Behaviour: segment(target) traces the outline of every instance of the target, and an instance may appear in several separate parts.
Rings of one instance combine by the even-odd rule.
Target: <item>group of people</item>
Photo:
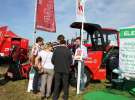
[[[39,88],[38,89],[39,79],[41,83],[40,87],[41,97],[42,100],[50,98],[52,91],[52,85],[54,82],[53,94],[52,99],[54,100],[58,100],[61,88],[62,88],[64,93],[63,98],[64,100],[68,100],[69,92],[69,79],[70,67],[73,63],[74,57],[73,51],[75,53],[74,51],[70,50],[66,44],[65,38],[62,34],[57,37],[58,43],[55,47],[51,43],[47,43],[43,44],[44,41],[42,37],[37,37],[36,39],[36,43],[33,45],[31,54],[30,61],[36,73],[35,74],[33,84],[33,92],[37,92]],[[81,40],[82,39],[78,37],[75,41],[76,46],[75,46],[74,50],[80,48]],[[86,58],[87,56],[87,51],[86,47],[83,46],[83,58]],[[84,62],[82,61],[81,61],[82,63]],[[62,85],[61,83],[62,81]]]

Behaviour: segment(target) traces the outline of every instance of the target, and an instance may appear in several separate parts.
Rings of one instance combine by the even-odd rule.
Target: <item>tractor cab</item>
[[[86,35],[86,36],[83,42],[84,42],[83,44],[87,47],[88,53],[88,57],[89,58],[85,59],[85,71],[87,79],[87,83],[91,81],[89,80],[105,80],[108,74],[108,68],[107,63],[111,61],[107,61],[112,59],[109,58],[112,53],[112,51],[118,48],[118,43],[119,45],[118,38],[118,31],[114,29],[103,28],[98,24],[88,23],[84,23],[84,31],[85,31],[84,35]],[[80,29],[80,31],[82,27],[82,23],[80,22],[75,22],[70,25],[71,29],[72,28]]]
[[[117,30],[113,29],[106,28],[102,28],[99,24],[88,23],[84,23],[84,31],[87,32],[83,34],[87,35],[83,42],[85,43],[83,44],[87,47],[89,48],[87,49],[92,49],[94,51],[99,51],[97,50],[104,51],[108,48],[109,50],[112,47],[118,47],[119,43],[118,40],[119,42],[118,37],[119,35],[117,34],[119,34]],[[82,23],[80,22],[75,22],[70,25],[72,29],[73,28],[80,29],[81,31]]]
[[[105,43],[108,44],[106,48],[106,51],[109,51],[111,48],[118,49],[119,45],[119,33],[116,29],[102,28],[102,32],[104,39]]]

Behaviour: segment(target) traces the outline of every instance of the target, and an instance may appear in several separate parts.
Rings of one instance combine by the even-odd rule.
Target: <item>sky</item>
[[[114,28],[118,29],[121,27],[125,27],[135,25],[135,9],[134,11],[135,0],[87,0],[85,8],[85,13],[86,21],[92,23],[100,24],[103,27]],[[16,33],[17,34],[22,37],[27,38],[30,40],[30,44],[31,42],[32,44],[34,27],[35,5],[35,1],[37,0],[0,0],[0,26],[9,26],[9,29]],[[43,31],[37,31],[36,37],[37,36],[42,36],[47,42],[50,41],[55,41],[58,35],[60,34],[64,34],[66,38],[66,39],[70,39],[75,36],[76,36],[76,32],[80,32],[69,27],[71,23],[75,21],[76,19],[76,0],[54,0],[55,4],[55,12],[57,33],[50,33]]]

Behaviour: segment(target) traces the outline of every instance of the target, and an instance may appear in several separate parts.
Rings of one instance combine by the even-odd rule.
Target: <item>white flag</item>
[[[76,18],[78,22],[82,22],[82,20],[85,21],[84,14],[84,10],[85,6],[84,8],[86,0],[77,0],[76,5]]]

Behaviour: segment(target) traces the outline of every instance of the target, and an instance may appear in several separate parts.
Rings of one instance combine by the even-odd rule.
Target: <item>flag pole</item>
[[[35,4],[34,17],[34,26],[33,39],[33,45],[35,43],[36,35],[36,18],[37,6],[37,0],[35,0]]]
[[[82,61],[79,61],[78,64],[78,71],[77,84],[77,94],[80,94],[80,87],[81,75],[81,71]],[[84,18],[85,20],[84,16],[84,12],[85,4],[84,2],[83,11],[83,15],[81,16],[83,16],[82,20],[81,33],[81,48],[82,50],[83,43],[83,39],[84,25]],[[81,57],[81,59],[82,59],[82,58]]]

